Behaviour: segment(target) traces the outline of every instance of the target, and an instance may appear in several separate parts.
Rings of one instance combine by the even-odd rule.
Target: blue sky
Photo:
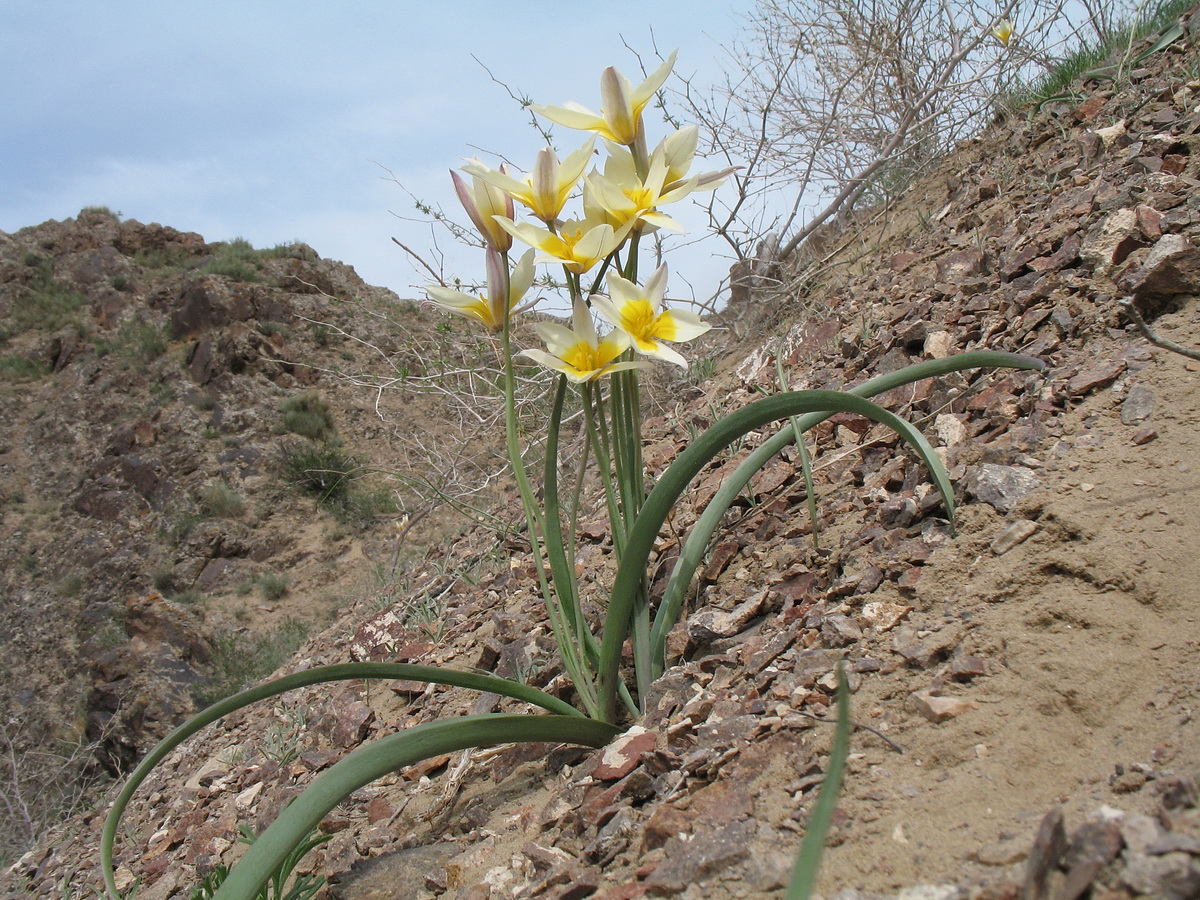
[[[597,109],[601,68],[615,64],[636,82],[641,78],[622,38],[652,61],[653,49],[681,49],[676,70],[705,85],[720,76],[720,46],[735,34],[753,0],[611,0],[601,3],[368,0],[338,3],[310,0],[208,0],[184,3],[173,0],[3,0],[0,17],[0,231],[73,216],[85,205],[106,205],[128,217],[201,233],[210,241],[242,236],[261,247],[303,239],[323,255],[352,264],[366,280],[412,297],[423,279],[391,241],[392,235],[421,251],[432,247],[428,228],[396,217],[412,215],[412,201],[388,177],[382,165],[421,198],[458,213],[447,170],[482,150],[495,150],[528,167],[541,141],[519,108],[471,56],[520,93],[553,105],[572,99]],[[674,266],[702,292],[728,269],[719,241],[682,250]],[[482,262],[442,241],[453,268],[466,279],[481,277]],[[583,141],[578,134],[559,128],[555,141],[566,151]],[[702,231],[700,215],[682,215],[691,232]]]

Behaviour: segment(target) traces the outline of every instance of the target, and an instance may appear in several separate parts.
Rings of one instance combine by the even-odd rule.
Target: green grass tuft
[[[336,430],[334,420],[328,403],[317,394],[309,392],[285,399],[279,407],[283,417],[283,424],[286,431],[317,441],[328,441],[332,439]]]
[[[206,515],[215,518],[235,519],[241,517],[245,512],[245,501],[226,482],[217,481],[209,484],[200,490],[198,500],[201,511]]]
[[[252,683],[261,679],[277,669],[295,653],[307,638],[309,626],[297,619],[287,618],[271,633],[255,637],[232,631],[224,631],[217,634],[210,679],[197,692],[197,698],[202,704],[208,705],[236,693]]]
[[[51,374],[51,367],[47,364],[19,356],[0,357],[0,381],[12,381],[16,382],[39,379]]]

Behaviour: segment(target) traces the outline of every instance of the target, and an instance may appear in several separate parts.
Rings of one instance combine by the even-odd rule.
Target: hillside
[[[470,490],[472,456],[455,440],[456,405],[424,387],[465,354],[477,355],[476,339],[386,291],[365,285],[348,265],[321,259],[304,244],[257,252],[246,243],[208,244],[199,236],[87,209],[76,218],[0,235],[0,635],[0,705],[8,798],[33,803],[0,848],[9,853],[54,805],[78,802],[72,791],[56,799],[56,783],[122,771],[197,706],[270,671],[343,608],[379,595],[399,561],[431,534],[444,538],[437,494]],[[437,447],[462,458],[449,468]],[[391,477],[419,469],[420,477]]]
[[[946,160],[887,213],[863,214],[834,251],[724,315],[702,351],[720,362],[708,381],[674,383],[654,397],[645,456],[653,475],[714,417],[775,389],[780,360],[791,388],[848,386],[919,359],[987,346],[1042,358],[1046,373],[983,372],[933,379],[883,398],[937,440],[964,505],[953,537],[923,469],[885,432],[843,415],[815,430],[820,542],[814,546],[798,456],[789,450],[762,473],[713,546],[688,618],[671,639],[677,663],[657,685],[643,728],[603,754],[553,746],[513,747],[434,759],[363,788],[321,826],[332,837],[303,867],[330,877],[331,898],[779,897],[827,763],[834,664],[848,661],[858,730],[820,885],[825,897],[1200,897],[1200,664],[1197,362],[1147,343],[1117,303],[1127,297],[1162,337],[1200,347],[1200,88],[1196,47],[1181,41],[1117,84],[1079,86],[1083,98],[999,123]],[[400,404],[374,419],[375,392],[332,373],[384,368],[412,347],[376,326],[372,340],[396,342],[374,362],[321,343],[297,315],[350,331],[393,301],[360,284],[345,267],[300,257],[261,261],[270,279],[341,276],[313,294],[186,269],[165,287],[103,305],[118,269],[102,269],[86,321],[111,332],[121,320],[162,322],[166,351],[128,369],[84,340],[60,367],[70,328],[33,326],[8,338],[2,353],[32,361],[4,385],[4,564],[6,597],[29,597],[5,611],[12,677],[63,710],[98,681],[91,630],[131,597],[146,607],[156,565],[191,588],[218,558],[245,561],[217,579],[203,626],[236,617],[237,585],[266,570],[289,575],[287,598],[246,614],[255,627],[348,582],[367,560],[385,560],[391,579],[355,605],[342,601],[284,670],[364,658],[445,663],[562,687],[527,546],[518,536],[475,527],[392,566],[394,533],[344,528],[268,474],[282,398],[318,389],[334,410],[338,435],[362,458],[388,451],[386,424],[413,413]],[[361,742],[445,715],[516,707],[458,689],[352,683],[307,691],[207,730],[167,760],[135,799],[118,851],[122,887],[142,878],[139,900],[186,897],[200,875],[241,855],[237,824],[264,825],[316,775]],[[40,277],[29,253],[51,259],[54,279],[76,272],[86,255],[137,260],[121,229],[215,251],[197,237],[88,215],[0,238],[8,304]],[[60,825],[0,881],[5,896],[84,896],[98,881],[95,852],[101,809]],[[192,496],[217,477],[269,501],[253,522],[218,520],[204,549],[240,541],[246,552],[219,557],[165,542],[159,533],[173,497]],[[204,647],[145,627],[125,613],[126,655],[159,653],[200,674]],[[728,471],[729,461],[702,474],[672,524],[682,532]],[[610,546],[585,522],[577,562],[611,579]],[[174,603],[157,627],[201,617]],[[32,652],[53,655],[39,679],[22,662]],[[379,520],[424,508],[404,495]],[[239,309],[194,323],[193,308]],[[214,301],[188,306],[197,280]],[[667,561],[677,540],[665,536],[655,566]],[[412,335],[425,313],[402,306]],[[166,723],[187,704],[181,701],[151,718]],[[443,355],[468,358],[465,336]],[[427,323],[414,346],[444,332]],[[198,365],[206,339],[218,362]]]

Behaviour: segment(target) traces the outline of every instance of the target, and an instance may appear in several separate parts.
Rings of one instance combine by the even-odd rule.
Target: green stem
[[[588,439],[596,456],[598,472],[604,489],[610,524],[610,531],[614,546],[614,550],[619,560],[624,548],[624,531],[619,527],[620,519],[619,502],[613,484],[613,479],[608,432],[605,421],[603,401],[600,389],[593,382],[585,382],[583,391]]]
[[[546,574],[541,540],[548,534],[547,523],[538,506],[535,493],[528,477],[520,447],[515,392],[515,378],[511,345],[511,316],[506,312],[501,334],[504,371],[506,446],[526,516],[535,572],[564,666],[578,689],[586,709],[594,716],[598,710],[593,679],[590,672],[577,653],[573,652],[576,646],[565,633],[565,623],[554,588]]]
[[[578,588],[573,562],[566,554],[558,493],[558,442],[567,383],[566,377],[560,375],[557,380],[547,438],[544,481],[544,496],[546,529],[543,534],[553,582],[553,592],[545,596],[548,616],[566,669],[580,694],[584,706],[594,715],[598,709],[595,681],[583,648],[594,641],[582,613],[578,599]]]

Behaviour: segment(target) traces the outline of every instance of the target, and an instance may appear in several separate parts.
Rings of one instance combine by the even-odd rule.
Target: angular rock
[[[1136,431],[1131,437],[1131,442],[1136,445],[1140,446],[1151,442],[1158,437],[1158,432],[1153,426],[1146,426]]]
[[[1005,554],[1038,531],[1039,525],[1035,522],[1023,519],[1011,523],[995,538],[990,546],[992,553],[997,556]]]
[[[970,681],[975,678],[985,676],[987,672],[986,660],[978,656],[966,654],[953,657],[948,674],[954,680],[962,682]]]
[[[1062,865],[1067,871],[1067,876],[1057,895],[1060,900],[1077,900],[1091,887],[1100,871],[1115,859],[1120,852],[1123,844],[1119,827],[1114,821],[1092,820],[1081,826],[1072,837],[1069,845],[1063,856]]]
[[[760,615],[766,600],[766,591],[759,591],[749,599],[739,604],[731,611],[708,608],[702,609],[688,619],[687,625],[689,638],[696,645],[705,645],[721,638],[729,638],[742,632],[753,619]]]
[[[657,734],[639,726],[634,726],[619,736],[604,748],[593,774],[597,779],[604,781],[614,781],[625,777],[638,765],[643,754],[653,751],[657,740]]]
[[[369,727],[376,717],[374,710],[369,706],[359,701],[354,701],[336,711],[331,736],[331,740],[337,745],[343,747],[352,747],[361,743],[365,738]]]
[[[1153,411],[1155,403],[1155,396],[1149,388],[1139,383],[1130,387],[1126,398],[1122,403],[1120,416],[1123,424],[1130,425],[1141,422],[1150,417]]]
[[[862,618],[879,633],[884,633],[896,627],[913,608],[907,605],[878,601],[864,604],[861,613]]]
[[[1120,209],[1109,215],[1104,222],[1092,229],[1084,239],[1079,250],[1079,256],[1094,268],[1103,270],[1122,263],[1135,249],[1144,245],[1138,225],[1138,216],[1134,209]]]
[[[1021,499],[1040,487],[1040,481],[1034,473],[1023,467],[1006,466],[989,463],[983,463],[977,466],[967,482],[967,490],[976,498],[989,504],[1002,513],[1009,513]]]
[[[961,715],[975,708],[976,704],[971,701],[961,698],[937,696],[927,689],[911,693],[910,697],[917,712],[933,724],[939,724]]]
[[[1067,386],[1068,391],[1072,396],[1080,397],[1109,384],[1116,380],[1126,370],[1126,364],[1124,360],[1113,360],[1115,361],[1101,363],[1084,370],[1070,379]]]
[[[1054,806],[1043,818],[1036,833],[1027,863],[1023,892],[1024,900],[1049,900],[1048,888],[1049,876],[1058,866],[1067,848],[1067,841],[1062,809]]]
[[[833,647],[842,647],[856,642],[862,638],[862,630],[856,622],[849,617],[838,614],[833,614],[825,618],[821,628],[821,633],[827,645]]]
[[[1182,900],[1200,896],[1200,861],[1186,853],[1176,852],[1158,856],[1134,856],[1121,872],[1121,881],[1142,895]]]
[[[952,651],[958,647],[962,636],[962,628],[955,626],[949,626],[920,638],[914,628],[907,627],[898,632],[893,639],[893,649],[902,656],[909,665],[919,668],[926,669],[947,658]]]
[[[1135,304],[1144,315],[1153,315],[1162,309],[1166,300],[1179,294],[1192,294],[1200,292],[1200,250],[1183,234],[1166,234],[1158,241],[1140,264],[1122,273],[1117,280],[1117,286],[1122,293],[1131,295]]]
[[[950,252],[943,255],[936,261],[938,281],[953,285],[971,277],[986,274],[986,258],[982,252],[976,249],[965,249]]]
[[[686,844],[673,839],[666,844],[667,857],[644,882],[653,896],[668,896],[679,893],[691,885],[702,883],[750,857],[750,842],[757,827],[750,820],[732,823],[716,830],[696,833]]]

